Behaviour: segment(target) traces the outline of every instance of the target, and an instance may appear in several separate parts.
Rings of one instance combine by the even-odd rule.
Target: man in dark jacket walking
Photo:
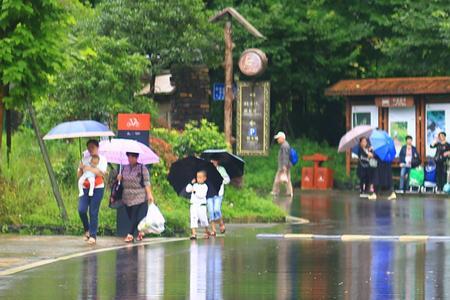
[[[285,182],[286,186],[286,195],[292,197],[293,195],[293,189],[291,181],[291,177],[290,170],[292,166],[290,159],[290,144],[286,141],[286,137],[285,133],[280,131],[274,137],[281,146],[279,151],[278,158],[278,169],[275,177],[272,191],[271,195],[278,195],[280,191],[280,184]]]

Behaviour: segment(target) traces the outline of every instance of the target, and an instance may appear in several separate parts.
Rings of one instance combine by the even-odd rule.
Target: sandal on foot
[[[124,240],[125,243],[130,243],[134,242],[134,237],[132,235],[128,234]]]
[[[216,232],[214,231],[208,234],[208,235],[212,237],[216,237]]]
[[[220,233],[223,234],[227,231],[226,230],[225,225],[221,225],[223,226],[220,226]]]
[[[140,232],[139,232],[137,237],[136,240],[138,241],[142,241],[144,237],[144,233]]]
[[[195,235],[191,235],[190,238],[190,240],[196,240],[197,238],[197,236]]]
[[[88,230],[83,236],[83,240],[86,242],[88,242],[90,238],[90,234]]]
[[[96,243],[96,238],[92,237],[89,237],[88,241],[86,242],[90,245],[95,245]]]

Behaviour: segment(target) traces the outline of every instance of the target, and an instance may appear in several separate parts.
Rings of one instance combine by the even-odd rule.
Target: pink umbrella
[[[373,130],[372,126],[366,125],[361,125],[355,127],[346,133],[340,140],[339,146],[338,148],[338,152],[344,152],[351,149],[355,146],[358,145],[360,138],[364,137],[368,138],[371,134]]]
[[[111,139],[111,141],[106,140],[100,142],[99,153],[100,154],[106,157],[108,162],[117,164],[126,165],[128,164],[128,159],[126,155],[127,152],[135,153],[139,153],[138,163],[145,164],[154,164],[159,162],[159,157],[147,146],[139,142],[133,140],[125,139]]]

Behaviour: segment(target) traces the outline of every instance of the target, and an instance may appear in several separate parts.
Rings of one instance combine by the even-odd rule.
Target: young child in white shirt
[[[79,193],[79,197],[82,197],[84,194],[83,187],[84,189],[84,183],[87,179],[89,183],[89,191],[88,196],[93,196],[95,185],[95,180],[96,176],[93,172],[89,171],[85,171],[79,179],[78,183]],[[94,168],[98,166],[100,159],[101,158],[97,155],[92,155],[89,165]]]
[[[207,210],[207,203],[206,196],[207,198],[208,187],[206,183],[207,175],[206,171],[199,171],[196,175],[196,179],[193,179],[191,183],[186,186],[186,192],[191,193],[190,204],[190,219],[191,235],[190,239],[194,241],[197,237],[197,229],[200,222],[200,226],[205,228],[206,236],[209,237]]]

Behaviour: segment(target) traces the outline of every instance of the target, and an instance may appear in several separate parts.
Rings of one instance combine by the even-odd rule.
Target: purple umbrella
[[[141,143],[134,140],[124,139],[113,139],[110,141],[100,141],[99,154],[100,154],[106,157],[108,162],[118,164],[124,165],[128,165],[128,159],[126,155],[127,152],[135,153],[139,153],[138,163],[145,164],[154,164],[159,162],[159,157],[147,146]]]
[[[370,126],[366,125],[361,125],[355,127],[349,131],[341,138],[338,149],[338,152],[344,152],[351,149],[355,146],[358,145],[360,138],[365,137],[369,137],[374,129]]]

